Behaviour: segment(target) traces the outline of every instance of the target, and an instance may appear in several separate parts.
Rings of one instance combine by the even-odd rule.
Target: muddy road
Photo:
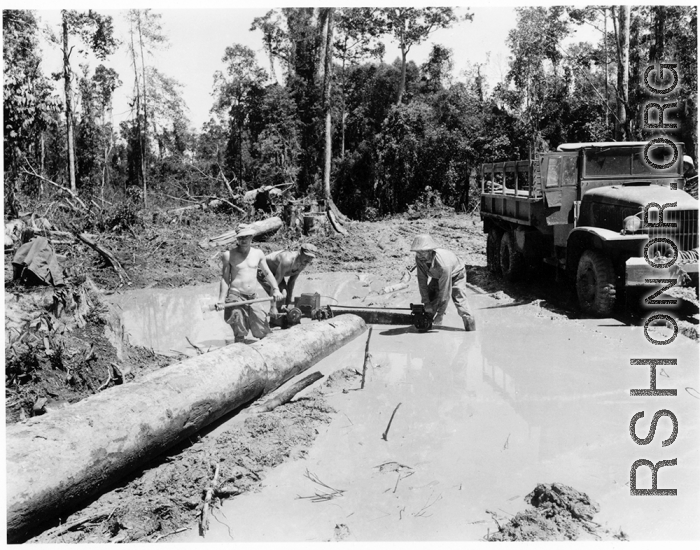
[[[430,232],[442,246],[452,249],[467,263],[470,301],[477,318],[477,333],[464,333],[453,305],[449,305],[445,326],[422,334],[407,326],[375,325],[370,345],[372,359],[364,390],[359,391],[366,333],[311,368],[327,375],[291,402],[266,415],[236,414],[153,461],[83,508],[67,514],[32,542],[139,542],[479,540],[492,535],[529,506],[524,499],[539,484],[561,483],[581,491],[597,503],[600,511],[576,533],[575,538],[592,539],[628,536],[631,540],[697,539],[700,485],[698,347],[696,342],[680,333],[673,343],[661,349],[648,343],[638,319],[625,313],[609,319],[580,319],[570,287],[555,282],[554,274],[542,269],[530,283],[506,284],[485,271],[485,240],[477,217],[442,212],[426,213],[423,218],[349,224],[350,236],[329,235],[310,238],[324,253],[300,278],[295,293],[320,292],[324,304],[406,307],[419,299],[415,277],[400,291],[382,295],[381,288],[400,281],[412,259],[409,246],[415,234]],[[173,288],[168,284],[148,284],[149,288],[112,292],[103,299],[121,318],[121,330],[135,349],[152,350],[158,358],[200,354],[227,344],[233,334],[217,313],[202,313],[202,307],[214,301],[218,289],[215,254],[212,250],[199,253],[197,285]],[[678,467],[659,470],[659,487],[678,487],[678,496],[671,498],[630,497],[630,465],[641,457],[655,461],[678,458]],[[643,448],[630,440],[630,418],[639,411],[646,411],[635,432],[643,439],[655,410],[671,409],[680,426],[676,442],[662,449],[659,442],[670,434],[670,421],[661,419],[653,444]],[[630,389],[649,387],[649,367],[629,365],[631,357],[676,357],[677,365],[658,368],[658,387],[678,388],[677,398],[630,397]],[[221,484],[205,537],[198,533],[197,522],[216,463],[221,464]],[[299,242],[285,238],[260,245],[267,251]],[[638,486],[650,487],[649,469],[639,468]],[[187,273],[183,257],[177,273]],[[693,335],[693,314],[686,321]]]
[[[345,386],[325,392],[328,404],[336,410],[302,460],[288,461],[268,473],[258,490],[225,501],[217,511],[204,541],[300,541],[480,540],[525,507],[523,499],[539,483],[561,482],[586,493],[601,506],[594,520],[612,533],[622,530],[633,540],[698,538],[697,523],[699,478],[698,419],[698,347],[683,337],[672,345],[679,367],[663,368],[658,386],[678,388],[678,396],[667,403],[683,425],[672,455],[679,457],[679,468],[660,474],[661,484],[682,488],[677,497],[654,503],[629,496],[629,466],[640,457],[667,458],[667,451],[643,452],[629,439],[629,419],[639,410],[646,410],[648,418],[658,406],[653,398],[631,398],[628,390],[648,383],[648,369],[629,366],[629,359],[649,350],[642,329],[611,319],[572,320],[542,307],[541,302],[518,303],[503,294],[476,292],[469,298],[478,315],[479,331],[463,333],[455,309],[449,308],[446,326],[421,335],[411,327],[375,325],[370,345],[372,360],[364,391],[358,388],[366,338],[360,337],[316,366],[325,375],[346,368],[351,374]],[[343,289],[334,297],[346,303],[359,288],[372,289],[374,278],[339,273],[307,280],[300,291],[315,289],[331,294],[334,287]],[[387,302],[399,306],[419,299],[415,287],[394,294]],[[171,539],[179,542],[203,540],[195,528]],[[383,437],[392,413],[400,403],[385,439]],[[648,482],[640,470],[640,487]]]

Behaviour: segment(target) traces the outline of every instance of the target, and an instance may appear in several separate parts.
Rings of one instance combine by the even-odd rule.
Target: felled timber
[[[238,233],[244,228],[252,228],[255,232],[253,238],[254,240],[262,236],[276,232],[284,226],[281,218],[277,216],[273,216],[264,220],[257,221],[250,224],[240,224],[239,228],[214,237],[209,237],[204,239],[198,243],[200,247],[205,249],[216,246],[222,246],[234,242]]]
[[[340,315],[352,314],[362,318],[366,323],[371,324],[406,325],[413,325],[413,320],[410,308],[368,308],[352,306],[332,305],[330,308],[333,318]]]
[[[214,199],[208,202],[196,204],[172,209],[166,211],[168,214],[177,216],[183,214],[184,212],[202,209],[203,210],[210,208],[215,208],[223,204],[225,202],[219,199]]]
[[[357,316],[346,315],[326,321],[304,324],[285,331],[279,331],[252,345],[234,344],[209,353],[188,359],[150,374],[137,382],[113,387],[66,408],[6,428],[7,530],[9,542],[20,542],[42,530],[42,524],[70,511],[83,501],[97,494],[122,477],[229,412],[271,391],[331,353],[361,333],[366,324]]]

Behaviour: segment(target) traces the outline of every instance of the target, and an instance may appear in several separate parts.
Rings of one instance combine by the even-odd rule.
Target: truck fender
[[[581,255],[586,249],[604,250],[607,242],[619,240],[620,234],[610,230],[596,227],[577,227],[572,230],[567,239],[567,270],[571,273],[575,273]]]

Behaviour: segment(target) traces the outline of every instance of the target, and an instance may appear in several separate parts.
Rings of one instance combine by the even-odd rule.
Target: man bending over
[[[311,263],[318,253],[318,249],[313,244],[302,244],[298,252],[293,252],[285,250],[278,251],[271,253],[266,256],[267,265],[274,276],[276,283],[281,292],[286,290],[286,295],[285,304],[289,305],[293,303],[293,292],[296,281],[300,273]],[[272,297],[274,288],[269,282],[263,270],[259,269],[257,275],[258,281],[268,294]],[[276,303],[272,305],[271,312],[273,314],[277,313]]]

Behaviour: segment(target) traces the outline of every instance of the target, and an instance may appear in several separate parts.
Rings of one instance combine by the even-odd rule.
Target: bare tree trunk
[[[141,28],[141,13],[139,9],[138,12],[137,26],[138,32],[142,66],[143,96],[143,114],[144,118],[143,133],[141,137],[141,168],[143,184],[143,193],[144,207],[147,208],[147,187],[146,172],[145,168],[146,164],[147,146],[148,121],[147,104],[147,91],[146,70],[143,49],[143,38]]]
[[[662,61],[665,53],[665,24],[666,6],[656,6],[653,8],[654,18],[654,41],[652,46],[650,49],[650,61],[658,63]]]
[[[627,115],[627,106],[629,95],[629,70],[630,6],[628,5],[618,6],[619,22],[619,35],[620,51],[618,71],[617,115],[618,119],[616,131],[616,139],[620,140],[629,139],[630,135],[629,121]]]
[[[607,7],[603,7],[604,19],[604,45],[605,67],[605,119],[606,137],[609,130],[609,93],[608,68],[609,70],[608,61],[608,49],[607,26],[607,22],[608,18],[607,13]]]
[[[407,53],[402,44],[401,51],[401,73],[397,95],[396,105],[401,105],[403,95],[405,90],[406,70],[406,63]]]
[[[328,203],[332,202],[330,187],[330,178],[332,154],[331,102],[330,99],[331,87],[332,55],[333,15],[335,8],[326,8],[324,16],[322,20],[323,27],[322,36],[323,48],[322,48],[324,56],[322,60],[323,66],[323,108],[325,115],[324,186],[324,197]]]
[[[43,177],[45,174],[45,132],[42,131],[40,138],[40,173]],[[39,185],[39,190],[40,196],[43,196],[44,190],[43,180],[40,180]]]
[[[345,73],[346,63],[347,47],[342,60],[342,70],[341,93],[342,100],[341,119],[341,150],[340,154],[341,158],[344,158],[345,146],[346,118],[346,71]],[[345,43],[347,46],[347,37]]]
[[[64,80],[65,102],[65,109],[67,133],[67,143],[68,163],[69,179],[71,191],[76,192],[75,152],[74,145],[74,127],[72,103],[71,73],[69,60],[70,54],[68,47],[68,24],[64,16],[62,25],[63,33],[63,58]]]

